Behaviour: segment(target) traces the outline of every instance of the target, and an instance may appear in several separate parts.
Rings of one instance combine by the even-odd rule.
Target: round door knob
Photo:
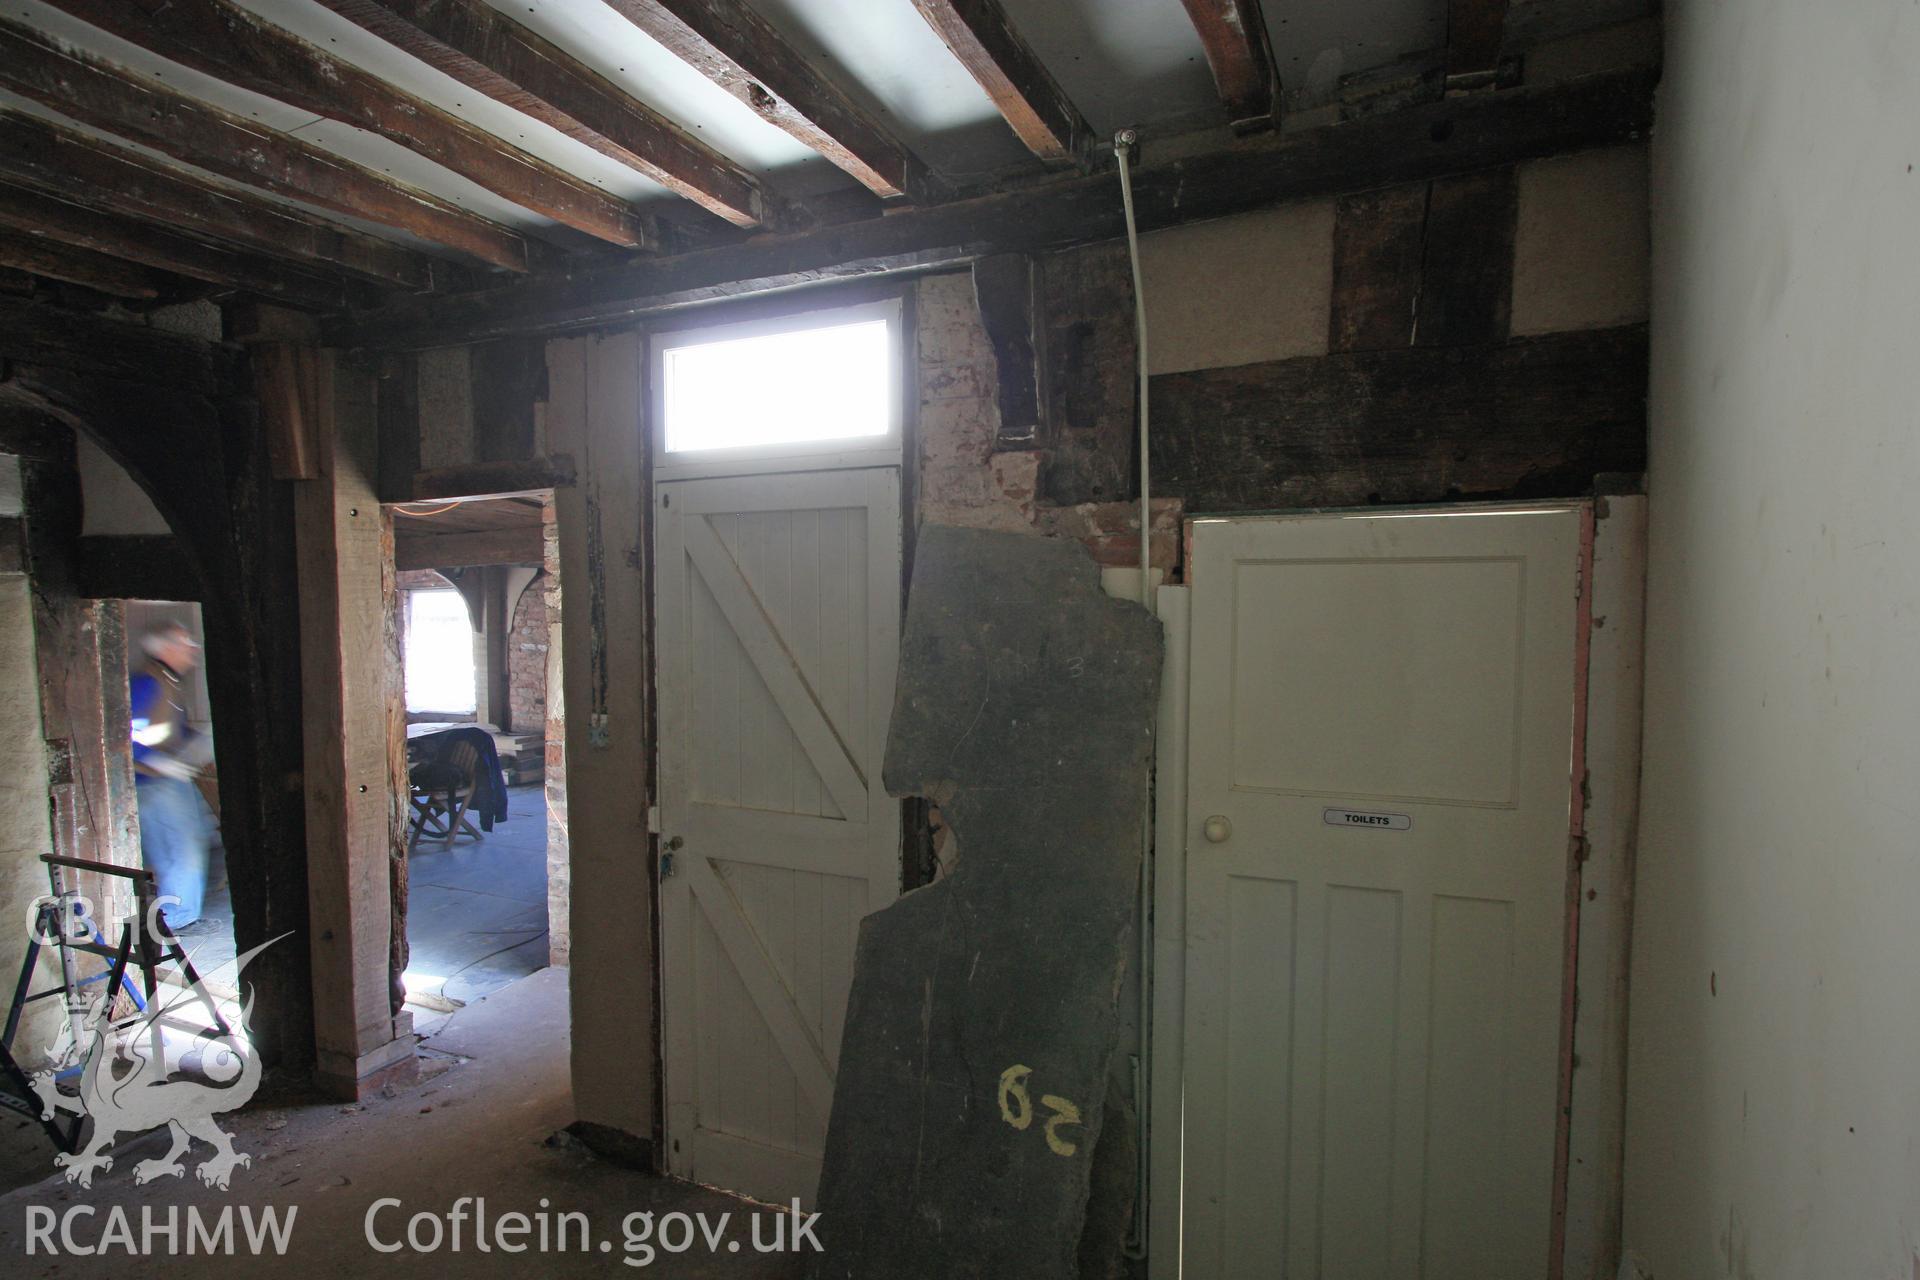
[[[1222,815],[1211,815],[1203,823],[1203,833],[1208,841],[1216,844],[1226,842],[1232,834],[1232,824],[1228,818]]]

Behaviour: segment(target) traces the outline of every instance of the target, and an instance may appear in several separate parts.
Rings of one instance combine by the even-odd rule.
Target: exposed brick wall
[[[549,648],[547,588],[545,580],[537,579],[520,595],[507,639],[510,725],[515,733],[544,731],[547,693],[547,659]]]
[[[916,297],[916,333],[919,388],[917,513],[919,521],[1075,538],[1085,544],[1103,566],[1138,565],[1138,505],[1132,501],[1055,506],[1039,501],[1041,473],[1048,457],[1043,450],[995,451],[999,423],[996,358],[981,320],[970,273],[929,276],[919,282]],[[1153,565],[1171,572],[1178,555],[1183,504],[1176,498],[1153,501]]]
[[[528,595],[539,593],[546,626],[546,669],[544,786],[548,819],[547,866],[550,965],[566,966],[570,959],[570,855],[566,774],[564,685],[562,673],[560,556],[554,505],[550,500],[543,511],[543,576],[529,588]]]

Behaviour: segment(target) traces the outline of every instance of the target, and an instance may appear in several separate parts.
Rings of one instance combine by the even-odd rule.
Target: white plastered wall
[[[1920,1231],[1920,855],[1920,676],[1920,511],[1912,497],[1919,469],[1920,177],[1913,124],[1920,116],[1920,9],[1908,0],[1861,0],[1843,5],[1683,0],[1666,7],[1666,58],[1655,133],[1648,652],[1644,796],[1635,911],[1624,1228],[1629,1277],[1881,1278],[1914,1276]]]

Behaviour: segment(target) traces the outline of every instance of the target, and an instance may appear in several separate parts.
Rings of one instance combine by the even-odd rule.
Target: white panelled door
[[[672,1173],[774,1202],[811,1201],[817,1181],[859,922],[899,894],[900,810],[881,785],[880,765],[897,667],[901,598],[900,473],[888,468],[677,481],[658,485],[655,497],[662,872],[663,1021],[669,1167]]]
[[[1561,1031],[1582,510],[1559,508],[1201,520],[1194,524],[1186,861],[1184,1259],[1187,1277],[1345,1280],[1535,1280],[1549,1271]]]

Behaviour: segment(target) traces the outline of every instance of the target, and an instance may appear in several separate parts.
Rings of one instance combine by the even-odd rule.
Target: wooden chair
[[[456,837],[464,832],[478,839],[483,835],[466,815],[479,789],[479,751],[471,741],[461,740],[440,756],[417,765],[410,770],[410,800],[414,813],[408,844],[408,854],[412,854],[422,837],[440,840],[449,848]]]

